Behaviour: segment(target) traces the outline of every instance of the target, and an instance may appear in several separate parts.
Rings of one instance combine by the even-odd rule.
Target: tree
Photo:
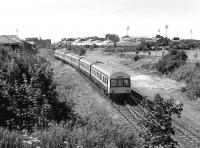
[[[118,35],[114,34],[106,34],[106,39],[108,39],[114,42],[114,47],[116,47],[116,42],[119,42],[120,39]]]
[[[171,137],[175,134],[175,130],[173,126],[172,125],[172,115],[176,115],[180,118],[181,113],[183,105],[184,104],[177,104],[173,102],[176,102],[172,99],[170,99],[166,101],[158,94],[157,94],[151,106],[147,107],[147,112],[148,110],[145,120],[141,123],[148,129],[144,137],[145,141],[145,145],[148,147],[153,146],[151,147],[160,146],[169,146],[173,148],[174,147],[179,144]]]

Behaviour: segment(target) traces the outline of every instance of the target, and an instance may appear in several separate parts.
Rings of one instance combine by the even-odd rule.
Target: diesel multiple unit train
[[[57,50],[56,52],[55,50],[55,57],[66,62],[82,72],[83,73],[99,86],[103,90],[105,94],[111,97],[115,95],[129,95],[131,92],[131,86],[130,79],[130,75],[112,68],[103,63],[90,58],[82,57],[69,53],[65,53]]]

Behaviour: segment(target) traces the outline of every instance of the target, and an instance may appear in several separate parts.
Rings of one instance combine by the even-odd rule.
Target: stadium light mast
[[[127,35],[128,37],[128,32],[130,28],[130,26],[127,26]]]
[[[165,36],[167,39],[167,34],[168,26],[166,23],[165,28]]]
[[[16,31],[17,37],[19,34],[18,33],[18,29],[16,29]]]
[[[191,38],[192,40],[192,32],[193,34],[192,30],[193,29],[190,30]]]
[[[160,35],[160,29],[158,29],[158,35]]]

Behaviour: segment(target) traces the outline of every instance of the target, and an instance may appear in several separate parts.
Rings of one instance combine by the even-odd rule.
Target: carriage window
[[[118,79],[118,83],[117,86],[119,87],[123,87],[123,79]]]
[[[113,79],[111,79],[111,85],[110,83],[111,87],[116,87],[117,85],[117,80]]]
[[[129,87],[130,85],[130,80],[128,79],[124,79],[124,87]]]

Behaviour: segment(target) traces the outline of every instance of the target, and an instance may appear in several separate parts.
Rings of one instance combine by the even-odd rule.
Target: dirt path
[[[86,56],[100,60],[107,64],[108,66],[119,69],[126,72],[131,75],[131,83],[134,90],[135,88],[141,92],[146,96],[152,98],[158,93],[163,97],[167,99],[172,98],[173,98],[178,102],[176,103],[182,102],[184,105],[184,109],[182,113],[182,118],[184,118],[188,121],[193,123],[192,124],[200,129],[200,105],[199,103],[188,100],[186,96],[182,93],[180,92],[180,88],[185,84],[177,83],[176,81],[166,78],[144,74],[140,72],[132,70],[128,65],[124,65],[121,61],[126,59],[113,54],[111,55],[107,53],[103,52],[99,49],[95,49],[94,51],[87,51],[87,52]]]

